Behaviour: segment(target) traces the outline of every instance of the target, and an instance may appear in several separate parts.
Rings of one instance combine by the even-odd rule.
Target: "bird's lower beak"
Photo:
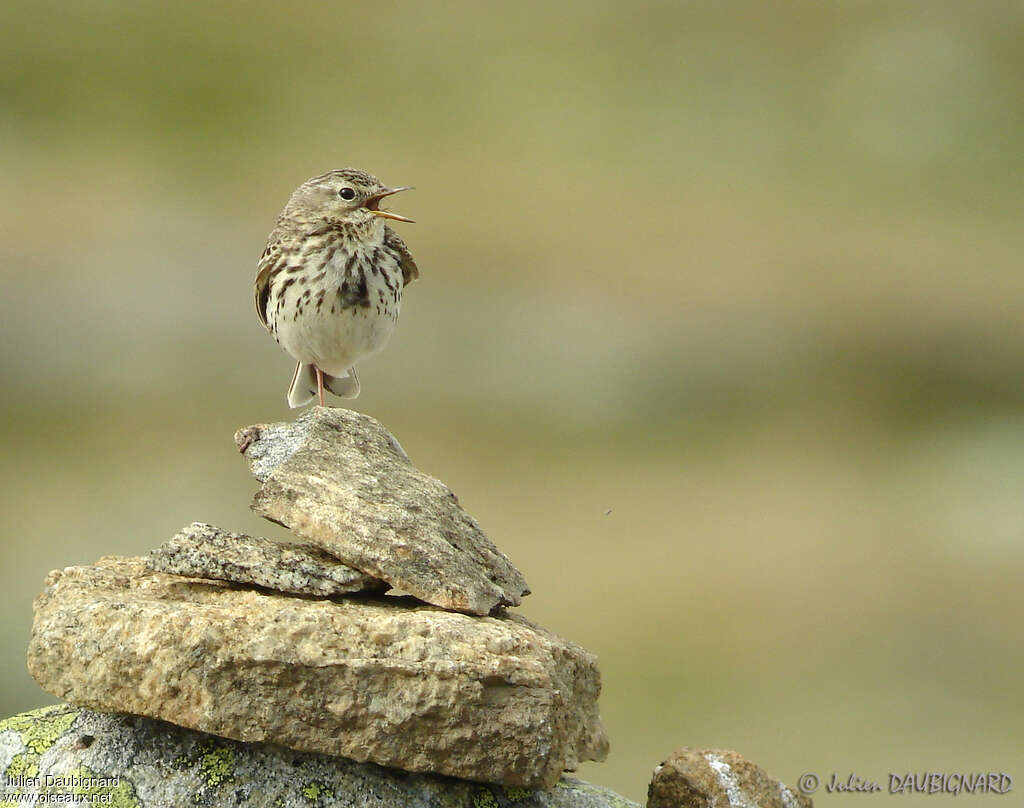
[[[389,211],[381,210],[379,208],[380,201],[386,197],[403,191],[412,189],[414,186],[398,186],[400,187],[386,188],[370,197],[369,197],[364,205],[371,213],[381,217],[404,222],[414,223],[414,220]]]

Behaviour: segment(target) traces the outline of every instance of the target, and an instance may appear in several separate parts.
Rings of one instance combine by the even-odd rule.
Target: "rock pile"
[[[603,760],[609,748],[596,707],[601,681],[593,655],[510,611],[529,591],[524,577],[491,542],[446,486],[416,469],[396,440],[376,420],[345,410],[314,408],[294,422],[244,428],[234,437],[260,487],[251,506],[257,513],[290,529],[299,541],[282,543],[194,522],[144,558],[107,556],[92,564],[52,571],[36,601],[28,668],[41,687],[67,702],[0,721],[0,798],[65,794],[128,806],[348,805],[357,808],[469,805],[503,808],[639,808],[610,791],[561,775],[582,760]],[[734,752],[681,748],[655,769],[646,808],[812,808],[812,803]]]
[[[285,545],[195,522],[146,558],[104,557],[93,565],[53,571],[36,603],[28,669],[42,688],[79,708],[144,716],[238,741],[268,742],[301,751],[522,789],[550,788],[580,761],[605,759],[608,745],[596,707],[601,681],[594,656],[508,610],[530,592],[522,575],[491,542],[446,486],[416,469],[393,436],[372,418],[343,409],[313,408],[295,422],[249,427],[235,437],[261,487],[251,507],[258,513],[289,528],[301,542]]]

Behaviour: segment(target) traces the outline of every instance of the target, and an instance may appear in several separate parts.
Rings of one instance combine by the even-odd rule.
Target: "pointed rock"
[[[349,410],[315,407],[293,422],[252,426],[236,432],[236,442],[262,486],[251,505],[255,512],[292,530],[298,536],[317,545],[346,564],[426,602],[451,610],[486,616],[497,606],[516,606],[529,591],[524,577],[489,539],[444,484],[418,470],[395,439],[376,419]]]
[[[325,597],[369,591],[381,591],[387,588],[386,584],[344,564],[318,547],[294,543],[279,543],[266,538],[228,532],[210,524],[196,522],[184,528],[165,544],[151,551],[145,560],[149,569],[189,577],[213,579],[253,585],[277,591]]]
[[[50,572],[44,593],[37,597],[28,660],[29,671],[43,690],[73,704],[95,710],[141,715],[240,741],[271,742],[302,751],[326,753],[403,769],[526,788],[549,788],[580,761],[605,758],[609,746],[596,708],[601,682],[595,658],[581,648],[513,614],[473,617],[395,598],[307,599],[147,571],[142,558],[106,557],[91,565]]]

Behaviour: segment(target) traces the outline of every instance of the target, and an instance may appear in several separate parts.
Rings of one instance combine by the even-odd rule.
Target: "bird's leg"
[[[319,367],[314,365],[314,370],[316,375],[317,385],[317,390],[319,398],[319,404],[322,408],[325,406],[324,393],[324,387],[323,372]]]

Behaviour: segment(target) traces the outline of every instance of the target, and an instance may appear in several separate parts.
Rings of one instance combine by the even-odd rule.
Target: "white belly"
[[[278,341],[287,352],[300,362],[315,365],[329,375],[341,376],[360,359],[383,348],[393,332],[400,311],[402,276],[397,264],[385,257],[377,272],[370,271],[368,262],[363,262],[366,280],[366,305],[352,305],[352,294],[341,294],[342,284],[347,281],[355,289],[355,281],[351,274],[345,278],[344,256],[335,259],[325,268],[324,277],[302,290],[297,282],[284,290],[284,304],[275,314],[274,332]]]

